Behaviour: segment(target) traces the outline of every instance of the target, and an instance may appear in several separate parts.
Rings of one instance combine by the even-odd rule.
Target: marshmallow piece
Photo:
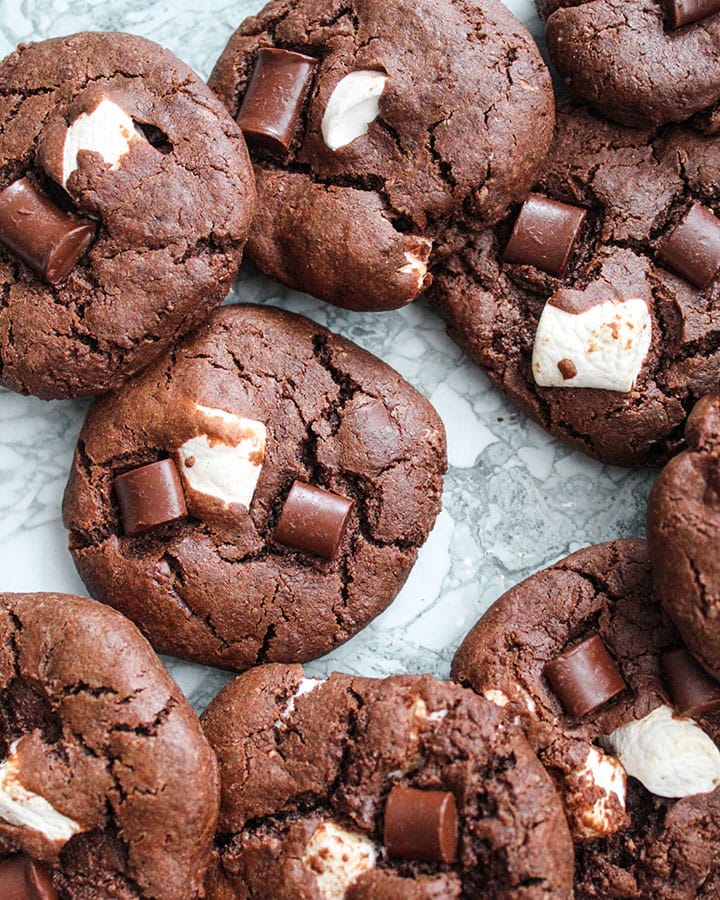
[[[399,269],[399,273],[415,276],[417,283],[417,291],[421,290],[425,282],[427,275],[427,265],[432,249],[433,244],[432,241],[421,236],[417,236],[413,239],[417,240],[418,246],[412,251],[404,251],[404,255],[407,263]]]
[[[651,335],[651,320],[647,304],[643,299],[633,298],[625,301],[610,300],[596,304],[579,313],[570,313],[547,302],[539,319],[532,355],[532,372],[537,385],[547,387],[597,388],[627,393],[632,389],[650,345]]]
[[[111,100],[104,97],[90,113],[83,113],[68,127],[63,148],[63,161],[62,186],[66,188],[68,179],[78,166],[78,152],[83,151],[90,151],[100,154],[113,171],[118,169],[122,158],[128,153],[132,142],[145,139],[126,112]]]
[[[266,439],[266,428],[262,422],[237,416],[222,410],[195,404],[195,408],[206,419],[205,426],[210,432],[191,438],[177,449],[178,465],[187,491],[214,497],[219,500],[227,507],[236,502],[249,508],[259,479],[264,458]]]
[[[509,699],[503,691],[493,688],[488,688],[483,691],[483,695],[485,699],[499,707],[504,707],[508,704]]]
[[[368,126],[379,114],[379,99],[383,92],[388,76],[379,71],[359,70],[348,74],[337,84],[328,102],[321,124],[321,130],[325,143],[331,150],[335,151],[347,145],[367,132]]]
[[[604,794],[596,799],[591,807],[584,809],[581,814],[579,824],[584,837],[592,839],[604,836],[614,832],[622,823],[626,806],[626,773],[619,761],[603,753],[592,746],[587,755],[584,765],[577,773],[580,781],[602,790]],[[618,815],[618,804],[620,811]]]
[[[691,719],[676,715],[669,706],[661,705],[642,719],[628,722],[601,739],[601,743],[615,754],[628,774],[638,779],[651,793],[663,798],[680,798],[712,791],[720,784],[720,751],[710,737]]]
[[[281,719],[287,719],[295,710],[295,702],[298,697],[311,693],[314,689],[324,683],[324,679],[303,678],[295,693],[289,698],[281,714]],[[279,721],[275,724],[281,724]]]
[[[28,828],[41,833],[48,841],[65,843],[75,834],[83,830],[81,825],[58,811],[43,797],[26,789],[20,781],[19,763],[16,752],[19,741],[15,741],[10,747],[9,755],[0,765],[0,819],[14,826]]]
[[[319,824],[309,841],[301,861],[315,875],[318,891],[324,900],[343,900],[348,889],[363,873],[375,867],[377,852],[375,844],[365,835],[345,829],[330,820]]]

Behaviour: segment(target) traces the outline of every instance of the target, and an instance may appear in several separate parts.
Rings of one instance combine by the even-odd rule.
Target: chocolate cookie
[[[715,393],[702,398],[689,416],[685,430],[688,450],[671,460],[660,474],[651,491],[648,506],[648,538],[657,598],[676,625],[689,649],[710,674],[720,679],[720,636],[718,632],[718,617],[720,613],[720,563],[717,556],[720,543],[720,394]]]
[[[658,131],[630,130],[603,121],[586,110],[567,108],[559,112],[557,135],[534,194],[504,222],[493,229],[469,234],[467,245],[438,270],[431,294],[446,316],[450,334],[521,408],[550,432],[598,459],[621,466],[662,461],[681,447],[684,422],[696,399],[715,388],[720,360],[720,197],[720,140],[674,125]]]
[[[601,113],[623,124],[633,126],[656,126],[670,122],[679,122],[697,114],[696,125],[715,133],[720,127],[720,2],[716,0],[538,0],[537,5],[542,17],[546,19],[546,39],[550,55],[575,98],[594,105]]]
[[[526,29],[496,0],[395,0],[391,4],[378,0],[275,0],[236,30],[208,82],[243,128],[253,157],[258,188],[258,209],[248,244],[248,256],[267,275],[343,308],[362,310],[394,309],[412,301],[429,282],[428,263],[442,253],[448,227],[464,217],[482,226],[493,223],[530,187],[548,147],[554,120],[551,82],[535,44]]]
[[[598,545],[575,553],[511,589],[486,612],[465,639],[453,660],[453,676],[520,718],[531,742],[561,791],[576,840],[575,897],[635,897],[682,898],[717,897],[720,834],[720,684],[711,680],[690,657],[654,599],[646,542],[625,540]]]
[[[203,728],[218,756],[221,770],[221,811],[216,846],[216,863],[208,872],[208,898],[348,898],[352,900],[429,900],[433,898],[566,898],[572,895],[572,846],[557,793],[517,726],[505,720],[500,709],[466,690],[428,676],[396,676],[379,680],[334,674],[324,681],[304,678],[300,666],[268,665],[246,673],[219,693],[202,717]]]
[[[100,897],[187,900],[200,896],[217,819],[218,783],[216,762],[190,706],[138,630],[120,614],[91,600],[63,594],[0,594],[0,857],[0,895],[4,898],[95,900]]]
[[[0,281],[3,297],[0,312],[0,383],[14,390],[49,398],[77,396],[114,388],[165,351],[173,340],[198,325],[225,296],[239,265],[254,206],[253,176],[242,135],[221,104],[185,64],[155,44],[137,36],[112,33],[87,33],[21,46],[0,64]]]
[[[76,565],[91,594],[121,609],[140,625],[157,650],[237,670],[265,661],[300,661],[319,656],[352,636],[388,605],[402,585],[438,513],[446,460],[444,428],[433,408],[393,370],[352,343],[299,316],[266,307],[236,306],[216,311],[207,324],[134,382],[92,407],[81,433],[64,502],[64,516]]]

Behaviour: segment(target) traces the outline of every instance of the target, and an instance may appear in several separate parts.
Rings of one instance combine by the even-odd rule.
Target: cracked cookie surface
[[[217,99],[185,64],[152,42],[136,36],[112,33],[87,33],[21,46],[0,64],[0,188],[25,177],[56,206],[95,223],[96,233],[91,247],[59,284],[51,285],[8,250],[0,248],[0,382],[11,389],[48,398],[77,396],[111,389],[158,357],[176,337],[196,327],[225,296],[240,262],[254,206],[253,174],[241,133]],[[76,161],[59,164],[71,144],[72,124],[83,123],[103,99],[127,116],[128,149],[113,165],[99,149],[88,153],[90,144],[103,148],[104,123],[90,136],[81,133]]]
[[[508,714],[519,715],[529,740],[561,791],[576,838],[575,896],[579,898],[630,897],[694,898],[718,896],[717,852],[720,845],[720,788],[673,800],[652,794],[636,777],[627,777],[627,792],[618,789],[617,761],[604,752],[599,740],[625,723],[642,719],[670,701],[661,665],[662,654],[682,646],[674,627],[665,621],[654,597],[647,545],[642,541],[621,540],[583,549],[513,587],[485,613],[464,640],[452,663],[453,678],[502,704]],[[599,634],[626,683],[625,691],[582,717],[569,716],[543,672],[547,663],[586,637]],[[720,737],[720,718],[717,712],[693,717],[715,743]],[[660,757],[666,744],[682,770],[681,747],[660,731],[651,742]]]
[[[21,850],[43,863],[62,899],[91,900],[101,897],[189,900],[200,896],[217,819],[219,785],[216,761],[191,707],[137,629],[117,612],[88,599],[59,594],[0,594],[0,750],[2,754],[0,797],[0,853],[3,857]]]
[[[404,582],[439,511],[446,457],[444,427],[431,405],[388,366],[355,345],[300,316],[267,307],[233,306],[215,312],[207,325],[176,347],[172,354],[111,397],[101,399],[91,408],[81,433],[64,502],[64,516],[76,565],[91,593],[120,609],[139,625],[159,651],[239,670],[264,661],[302,661],[319,656],[356,633],[389,604]],[[168,456],[206,426],[198,408],[263,424],[267,434],[264,457],[251,502],[224,504],[207,497],[198,499],[187,517],[133,536],[124,535],[112,482],[117,475]],[[326,559],[282,544],[273,538],[283,506],[296,480],[352,500],[354,504],[335,559]]]
[[[262,271],[284,283],[342,307],[369,310],[395,308],[409,302],[429,283],[426,263],[443,253],[449,227],[464,217],[482,225],[494,223],[529,188],[549,145],[554,119],[552,88],[548,72],[529,33],[501,4],[491,0],[397,0],[391,4],[368,0],[301,1],[275,0],[237,29],[208,81],[235,118],[238,114],[260,49],[275,46],[318,59],[313,82],[285,157],[252,150],[258,187],[258,212],[251,229],[247,255]],[[365,133],[334,151],[323,138],[324,117],[337,86],[356,71],[386,74],[378,111]]]
[[[670,461],[660,474],[652,489],[648,502],[648,542],[653,563],[654,585],[659,600],[680,631],[688,648],[710,674],[720,679],[720,639],[716,622],[720,613],[720,572],[717,553],[720,542],[720,394],[712,393],[703,398],[690,413],[685,431],[687,450]]]
[[[202,725],[220,761],[222,801],[214,864],[207,874],[208,897],[212,900],[239,898],[386,898],[422,900],[468,897],[561,898],[571,896],[572,848],[557,793],[520,731],[492,704],[459,687],[424,675],[373,679],[334,674],[323,682],[303,678],[301,666],[268,665],[252,670],[224,689],[203,714]],[[388,795],[398,785],[425,791],[450,791],[456,800],[459,825],[456,863],[442,863],[389,857],[383,848],[383,823]],[[343,837],[346,846],[363,848],[342,859],[334,857],[330,835]]]
[[[593,104],[601,113],[623,124],[633,126],[655,126],[670,122],[679,122],[697,115],[696,125],[714,132],[720,128],[720,14],[716,13],[676,30],[669,28],[661,0],[541,0],[537,4],[541,15],[546,18],[546,39],[550,55],[574,96],[579,100]]]
[[[535,191],[541,195],[586,209],[586,221],[564,275],[556,278],[531,265],[507,263],[502,256],[512,226],[510,219],[490,230],[469,234],[466,246],[436,270],[431,296],[446,317],[449,333],[503,390],[527,413],[550,432],[600,460],[621,466],[660,462],[682,447],[682,432],[687,415],[697,399],[715,388],[720,360],[720,281],[716,278],[702,291],[658,261],[658,245],[693,203],[698,202],[716,214],[720,213],[720,140],[674,125],[655,131],[626,129],[601,120],[585,109],[566,107],[559,111],[556,137]],[[626,392],[593,388],[542,387],[534,382],[531,360],[539,319],[547,301],[566,288],[587,299],[602,297],[614,301],[635,297],[646,302],[651,321],[651,342],[633,387]]]

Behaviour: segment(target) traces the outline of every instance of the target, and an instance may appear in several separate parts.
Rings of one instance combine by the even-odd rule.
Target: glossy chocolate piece
[[[16,855],[5,859],[0,862],[0,899],[5,900],[58,900],[59,895],[53,886],[50,875],[37,861],[26,855]]]
[[[177,519],[187,515],[186,503],[179,473],[173,459],[164,459],[128,472],[117,477],[113,483],[120,508],[125,535],[135,535],[157,526]]]
[[[665,11],[667,21],[670,28],[676,29],[701,20],[720,11],[720,0],[662,0],[662,4]]]
[[[255,147],[277,154],[286,154],[289,148],[317,62],[315,58],[277,48],[263,48],[258,51],[254,69],[237,117],[237,121],[248,143]]]
[[[28,178],[22,178],[0,192],[0,242],[26,264],[53,285],[63,280],[90,246],[95,236],[96,228],[93,223],[67,214],[38,192]]]
[[[561,276],[566,269],[586,217],[586,210],[538,195],[531,194],[522,206],[503,254],[503,259],[508,262],[534,266],[554,276]]]
[[[457,858],[458,832],[459,824],[455,799],[453,793],[434,790],[418,790],[397,785],[391,790],[386,803],[384,822],[384,842],[388,855],[392,858],[400,858],[431,862],[454,863]]]
[[[662,239],[657,248],[658,257],[673,270],[700,289],[705,289],[710,285],[720,269],[720,220],[707,208],[696,201],[673,230]]]
[[[337,494],[295,480],[284,505],[275,532],[275,540],[290,547],[328,559],[335,559],[353,507],[353,501]]]
[[[685,648],[679,648],[662,655],[661,664],[675,708],[679,714],[692,717],[720,710],[720,683],[708,675]]]
[[[544,673],[568,714],[575,717],[582,717],[608,702],[624,690],[626,685],[613,659],[610,655],[601,637],[596,634],[581,642],[546,664]]]

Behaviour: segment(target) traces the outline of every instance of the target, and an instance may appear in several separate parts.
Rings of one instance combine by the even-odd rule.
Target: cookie
[[[221,104],[186,65],[154,43],[137,36],[114,33],[85,33],[21,46],[0,64],[0,282],[3,298],[0,314],[0,383],[16,391],[49,399],[84,395],[114,388],[163,353],[174,339],[196,327],[226,295],[239,265],[254,206],[253,175],[242,135]]]
[[[720,140],[676,125],[656,131],[625,129],[602,120],[583,108],[564,107],[559,113],[557,134],[542,175],[527,201],[495,229],[468,233],[466,246],[439,268],[430,294],[446,316],[449,333],[521,409],[554,435],[603,462],[621,465],[661,462],[681,448],[684,420],[697,399],[715,388],[720,360]]]
[[[720,3],[714,0],[591,0],[540,0],[537,4],[542,17],[546,19],[546,40],[549,53],[573,96],[596,107],[599,112],[624,125],[646,127],[682,121],[696,115],[696,125],[715,133],[720,127],[720,64],[717,59],[720,42]]]
[[[520,718],[530,741],[561,791],[576,841],[575,897],[624,897],[692,898],[717,896],[720,831],[720,686],[699,670],[655,601],[646,542],[621,540],[583,549],[534,575],[504,594],[481,618],[463,642],[452,663],[453,677]]]
[[[300,666],[268,665],[252,670],[229,685],[215,698],[202,717],[203,728],[218,756],[221,772],[221,811],[216,844],[216,863],[208,870],[208,900],[250,896],[278,900],[302,897],[401,900],[440,898],[564,898],[571,896],[572,846],[557,793],[517,726],[505,721],[499,708],[459,687],[424,675],[373,679],[334,674],[324,681],[305,678]]]
[[[88,599],[62,594],[5,594],[0,594],[0,865],[0,896],[42,900],[88,900],[99,897],[189,900],[200,896],[217,820],[219,790],[216,761],[190,706],[137,629],[116,611]]]
[[[157,649],[200,662],[239,670],[266,661],[301,661],[319,656],[352,636],[388,605],[402,585],[438,513],[446,458],[444,428],[430,404],[388,366],[353,344],[302,317],[267,307],[233,306],[215,312],[208,324],[132,383],[92,406],[81,433],[64,499],[64,517],[76,566],[92,595],[114,605],[138,623]]]
[[[453,0],[353,0],[349,3],[338,0],[274,0],[238,28],[216,65],[208,82],[240,124],[249,143],[258,186],[258,211],[249,237],[248,256],[260,270],[285,284],[342,307],[357,310],[382,310],[404,306],[429,284],[428,264],[442,254],[448,230],[464,217],[483,226],[494,222],[529,188],[548,148],[554,121],[552,88],[549,75],[528,31],[496,0],[457,2]]]
[[[680,631],[689,650],[711,675],[720,678],[720,639],[716,622],[720,613],[720,568],[717,557],[720,535],[720,394],[712,393],[700,400],[688,418],[684,434],[689,448],[669,462],[661,472],[651,491],[648,503],[648,540],[653,567],[654,585],[657,598]]]

